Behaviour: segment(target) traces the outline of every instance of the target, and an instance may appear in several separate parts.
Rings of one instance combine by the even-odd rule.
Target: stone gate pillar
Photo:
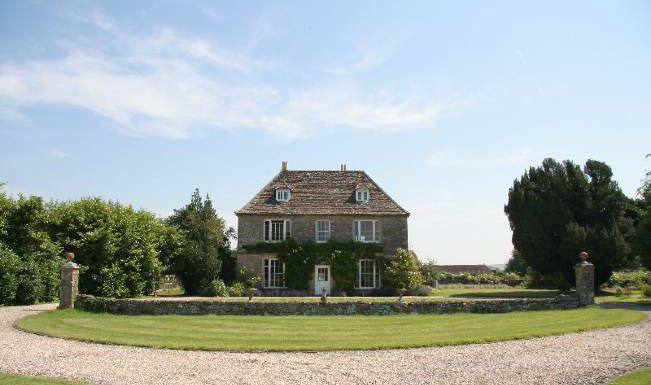
[[[594,296],[595,292],[594,283],[594,266],[591,262],[587,262],[588,256],[588,252],[581,252],[579,256],[581,262],[575,265],[576,283],[576,291],[580,305],[585,306],[594,304]]]
[[[74,259],[74,254],[70,252],[66,253],[67,261],[61,268],[60,298],[59,309],[73,308],[78,289],[78,284],[79,266],[75,263],[71,261]]]

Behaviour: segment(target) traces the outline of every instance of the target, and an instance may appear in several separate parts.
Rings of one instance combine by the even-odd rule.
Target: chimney
[[[346,164],[344,163],[342,163],[340,167],[341,172],[342,171],[346,171]]]
[[[282,161],[281,171],[287,171],[288,162],[286,161]]]

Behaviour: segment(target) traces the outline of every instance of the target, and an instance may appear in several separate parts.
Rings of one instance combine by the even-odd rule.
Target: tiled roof
[[[435,265],[436,270],[442,271],[450,273],[462,273],[467,272],[473,274],[488,273],[492,272],[491,268],[483,264],[481,265]]]
[[[290,171],[284,170],[277,175],[250,201],[235,214],[281,214],[360,215],[410,215],[394,201],[363,171]],[[367,187],[369,191],[369,201],[364,203],[357,203],[354,196],[356,187],[361,185]],[[275,192],[276,188],[289,188],[291,192],[291,199],[286,202],[279,202],[275,200]]]

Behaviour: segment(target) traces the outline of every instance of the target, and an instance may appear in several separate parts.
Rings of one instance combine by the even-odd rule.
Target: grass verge
[[[643,313],[636,311],[592,307],[583,309],[521,312],[497,314],[404,315],[382,316],[223,316],[209,315],[187,316],[127,316],[69,310],[50,311],[19,319],[16,324],[20,329],[46,335],[102,343],[179,349],[245,351],[307,351],[387,349],[465,344],[537,337],[582,331],[595,328],[602,328],[642,321],[645,317]]]
[[[562,293],[557,290],[537,289],[515,288],[478,288],[476,289],[470,288],[448,289],[444,288],[442,289],[434,290],[429,294],[432,296],[438,296],[466,298],[548,298],[555,297]]]
[[[43,377],[25,376],[2,373],[0,373],[0,385],[89,385],[83,382],[55,379]]]
[[[651,384],[651,368],[643,369],[629,373],[617,378],[608,385],[646,385]]]
[[[651,304],[651,298],[647,297],[643,295],[642,291],[633,291],[628,294],[617,295],[613,292],[603,290],[597,294],[595,298],[597,302],[623,302],[628,303],[647,304]]]

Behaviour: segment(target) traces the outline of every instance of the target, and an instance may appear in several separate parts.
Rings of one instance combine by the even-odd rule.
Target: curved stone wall
[[[237,302],[209,299],[166,300],[162,299],[120,299],[96,297],[88,295],[78,295],[75,304],[75,308],[87,311],[132,315],[200,315],[204,314],[227,315],[382,315],[409,314],[445,314],[461,312],[480,313],[501,313],[519,311],[558,309],[572,309],[580,306],[576,296],[562,296],[554,298],[479,299],[467,300],[452,299],[414,302],[410,303],[390,302],[289,302],[285,303],[271,302]]]

